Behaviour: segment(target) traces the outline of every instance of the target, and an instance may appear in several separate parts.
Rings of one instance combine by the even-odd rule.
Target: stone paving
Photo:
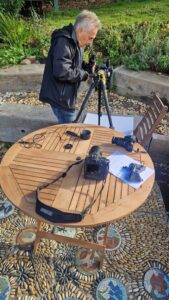
[[[0,237],[1,241],[0,248],[0,299],[33,300],[41,299],[66,300],[70,299],[79,300],[83,299],[90,300],[124,300],[131,299],[136,300],[169,299],[169,262],[168,258],[169,244],[169,230],[163,202],[159,188],[157,184],[155,184],[151,193],[144,205],[127,217],[110,224],[108,234],[106,254],[103,269],[99,271],[99,253],[82,248],[62,244],[54,241],[42,240],[36,255],[32,255],[32,248],[36,232],[36,221],[12,206],[7,200],[2,191],[0,194]],[[78,228],[66,228],[48,225],[44,225],[46,230],[55,233],[71,237],[76,237],[96,241],[102,244],[104,230],[104,226],[98,227],[93,229],[89,228],[84,229]]]

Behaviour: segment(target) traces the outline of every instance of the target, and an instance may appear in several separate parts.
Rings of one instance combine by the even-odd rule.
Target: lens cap
[[[66,149],[70,149],[74,146],[73,145],[68,143],[69,144],[65,144],[64,147]]]
[[[91,135],[91,131],[89,130],[83,130],[80,134],[80,138],[84,140],[86,140],[90,139]]]

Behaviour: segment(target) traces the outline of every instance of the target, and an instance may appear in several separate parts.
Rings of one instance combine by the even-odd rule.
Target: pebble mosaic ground
[[[46,240],[42,240],[36,255],[31,254],[36,234],[36,221],[12,206],[1,190],[0,191],[0,300],[6,299],[15,300],[109,300],[138,300],[169,299],[169,262],[168,258],[169,244],[169,233],[168,220],[159,187],[156,183],[151,193],[143,206],[127,217],[110,224],[109,228],[105,259],[103,269],[99,271],[99,253],[88,250]],[[104,230],[104,225],[93,229],[67,228],[45,225],[45,230],[55,233],[102,243]],[[143,114],[146,109],[146,105],[140,101],[129,99],[112,94],[110,104],[115,114]],[[9,102],[39,105],[36,93],[9,93],[0,96],[0,102]],[[158,129],[159,133],[169,135],[167,119],[166,118]],[[89,111],[96,111],[92,97],[89,106]],[[1,144],[0,159],[7,149]]]
[[[32,255],[32,248],[36,232],[36,221],[14,208],[1,191],[0,216],[0,299],[23,300],[35,300],[39,299],[64,300],[105,300],[124,300],[131,299],[136,300],[169,299],[169,262],[168,258],[169,244],[169,231],[163,202],[158,185],[155,184],[153,189],[145,204],[136,211],[127,217],[115,222],[109,226],[107,245],[103,269],[99,271],[99,253],[82,248],[78,248],[53,241],[42,240],[36,255]],[[104,230],[104,226],[98,227],[93,229],[89,228],[84,229],[78,228],[68,228],[46,225],[44,230],[71,237],[76,237],[96,241],[102,244]]]

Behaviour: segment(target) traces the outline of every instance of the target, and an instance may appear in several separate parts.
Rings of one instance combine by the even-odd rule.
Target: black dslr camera
[[[95,65],[96,61],[95,60],[95,55],[91,55],[88,62],[83,61],[82,64],[82,69],[83,69],[89,73],[89,74],[94,75],[93,73],[93,69]]]
[[[92,75],[96,83],[98,83],[99,79],[100,78],[102,78],[106,86],[106,89],[110,90],[112,85],[113,75],[113,68],[110,64],[109,58],[108,60],[107,58],[106,63],[102,64],[100,64],[96,65],[96,60],[95,55],[91,55],[88,62],[83,61],[82,64],[82,68],[86,71],[91,75]],[[97,87],[97,85],[99,84],[96,84],[96,89]],[[94,67],[95,65],[95,69]]]
[[[113,68],[110,64],[109,58],[108,60],[107,58],[106,63],[97,65],[96,68],[95,73],[96,71],[97,78],[102,78],[104,82],[105,81],[106,89],[110,91],[112,86],[113,78]],[[105,80],[104,79],[105,77]]]
[[[109,159],[102,157],[102,154],[99,147],[98,146],[94,146],[90,149],[89,154],[90,155],[86,157],[84,163],[84,175],[85,179],[101,180],[105,180],[108,174],[109,170]]]
[[[133,148],[133,144],[137,141],[136,140],[135,136],[128,135],[130,136],[126,136],[123,138],[117,137],[113,137],[112,139],[112,143],[125,148],[126,151],[131,152],[132,152]]]

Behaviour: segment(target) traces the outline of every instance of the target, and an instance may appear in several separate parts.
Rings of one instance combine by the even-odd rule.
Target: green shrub
[[[38,58],[42,58],[44,57],[43,53],[39,52],[41,51],[35,47],[33,49],[32,47],[26,48],[10,47],[12,48],[5,49],[7,50],[1,49],[0,52],[0,67],[7,65],[14,65],[18,64],[24,59],[30,56],[34,55]]]
[[[162,72],[167,73],[169,74],[169,55],[162,55],[164,56],[160,56],[158,59],[158,63],[157,61],[158,65],[158,70]]]
[[[36,49],[36,54],[37,58],[43,58],[47,56],[48,51],[50,44],[50,38],[51,32],[48,32],[47,29],[44,29],[42,24],[42,20],[41,19],[34,9],[32,9],[31,13],[32,17],[32,21],[33,27],[34,28],[32,36],[32,40],[29,41],[28,46],[33,42],[34,45],[32,45],[35,51],[35,47]]]
[[[47,52],[49,47],[50,35],[44,32],[41,27],[40,19],[37,19],[35,14],[31,21],[28,20],[26,21],[20,18],[16,18],[8,14],[4,14],[0,13],[0,34],[1,46],[4,50],[0,52],[0,66],[11,64],[17,64],[23,59],[30,55],[36,55],[37,58],[43,58],[47,56]]]
[[[10,47],[20,47],[20,48],[28,42],[31,37],[31,36],[33,33],[33,29],[30,23],[25,21],[22,19],[15,18],[15,17],[8,14],[4,14],[0,13],[0,38],[3,43],[6,44],[10,45]]]
[[[0,66],[3,66],[11,64],[16,64],[20,63],[21,60],[25,58],[25,53],[23,49],[15,47],[10,48],[5,50],[4,49],[0,50]]]
[[[144,22],[139,24],[134,24],[131,26],[126,26],[122,25],[117,27],[108,28],[104,28],[99,32],[93,47],[93,52],[101,54],[101,58],[109,58],[113,66],[115,67],[121,64],[125,64],[129,68],[135,70],[148,70],[157,71],[168,72],[169,41],[168,32],[167,30],[164,30],[165,24]]]
[[[103,63],[108,57],[110,60],[112,65],[115,67],[121,64],[125,64],[129,68],[135,70],[148,70],[169,73],[169,24],[165,23],[142,22],[130,25],[124,25],[104,27],[99,31],[92,48],[87,48],[85,52],[86,61],[91,53],[95,53],[96,55],[97,63]],[[29,55],[35,55],[39,59],[44,59],[47,55],[50,44],[50,39],[52,30],[50,26],[44,26],[43,21],[37,14],[36,12],[32,10],[32,18],[26,21],[20,18],[16,18],[8,14],[4,14],[0,13],[0,41],[4,50],[0,52],[0,65],[2,66],[6,64],[16,64]]]
[[[161,24],[150,24],[146,23],[141,25],[140,30],[135,32],[135,36],[133,36],[132,43],[132,47],[125,57],[123,61],[126,66],[131,69],[136,70],[141,70],[164,71],[168,72],[167,61],[167,57],[162,61],[161,57],[169,56],[167,54],[169,50],[169,43],[167,35],[165,36],[161,30]],[[138,43],[139,39],[141,41]]]
[[[19,13],[25,2],[25,0],[0,0],[0,12],[3,13],[11,13],[16,16],[20,14]]]
[[[121,64],[122,59],[121,58],[121,49],[122,43],[121,32],[117,29],[106,27],[107,28],[103,28],[99,31],[96,39],[93,46],[93,50],[96,54],[96,57],[98,52],[100,57],[101,55],[101,58],[109,58],[111,62],[115,65],[117,65]]]

